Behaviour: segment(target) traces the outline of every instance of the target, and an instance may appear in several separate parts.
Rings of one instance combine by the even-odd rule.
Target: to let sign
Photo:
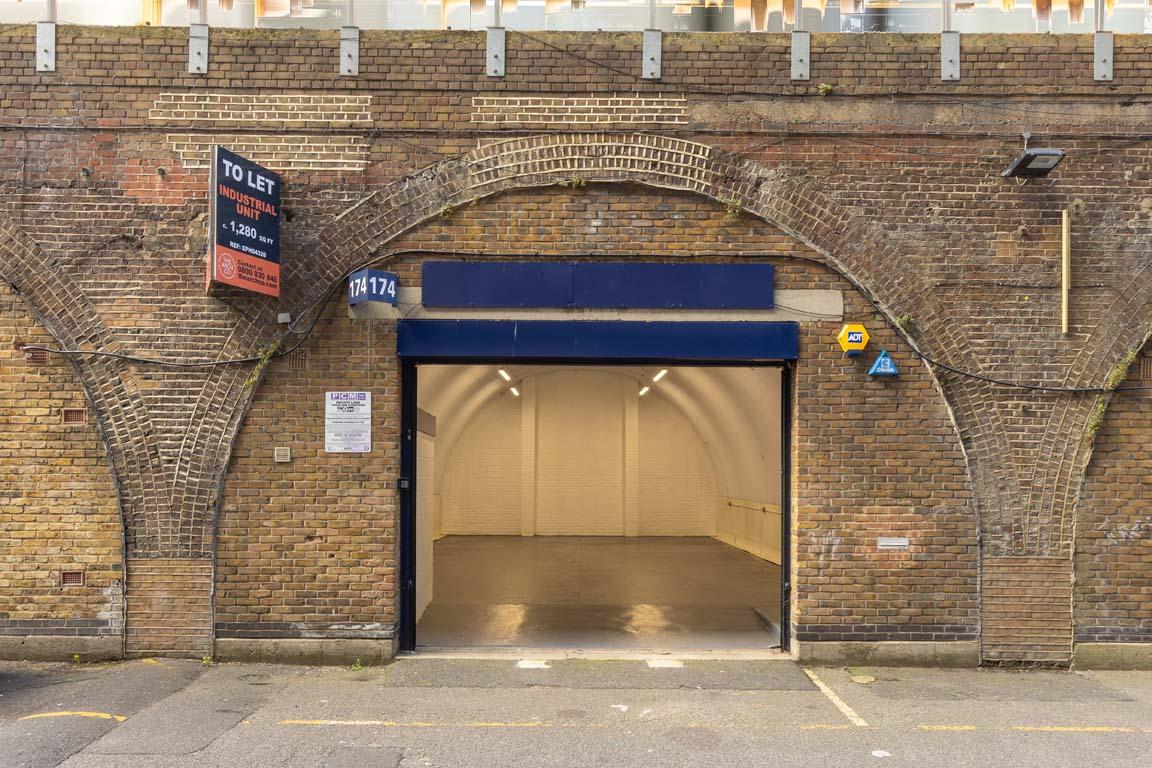
[[[280,263],[281,181],[279,175],[218,145],[213,150],[211,177],[211,232],[207,276],[208,287],[217,284],[228,285],[275,297],[280,296]]]

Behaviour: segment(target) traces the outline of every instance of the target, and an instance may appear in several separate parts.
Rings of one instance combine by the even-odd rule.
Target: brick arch
[[[1107,420],[1115,395],[1108,393],[1102,395],[1078,395],[1081,408],[1067,403],[1048,422],[1042,440],[1047,445],[1063,446],[1060,459],[1042,467],[1041,479],[1036,486],[1043,492],[1039,504],[1062,511],[1059,518],[1059,547],[1071,556],[1074,545],[1072,530],[1083,487],[1096,445],[1096,434],[1088,438],[1088,431],[1099,396],[1104,398],[1102,420]],[[1138,355],[1152,339],[1152,267],[1148,267],[1135,276],[1125,290],[1116,295],[1103,312],[1104,316],[1134,318],[1135,322],[1120,325],[1118,333],[1114,326],[1103,324],[1095,328],[1078,353],[1065,378],[1065,386],[1105,387],[1115,368],[1130,354]]]
[[[96,313],[91,303],[70,277],[25,233],[7,217],[0,213],[0,281],[21,298],[28,311],[59,346],[66,348],[105,348],[113,343],[107,328]],[[71,358],[70,363],[74,379],[94,415],[109,473],[103,480],[116,496],[114,503],[119,525],[114,536],[120,540],[112,574],[124,584],[127,567],[124,546],[125,533],[127,529],[126,492],[141,495],[144,476],[130,472],[131,463],[113,446],[116,436],[124,432],[122,420],[118,426],[113,420],[125,417],[117,412],[116,405],[124,406],[134,418],[140,411],[125,382],[113,374],[114,365],[107,360]],[[123,622],[123,616],[118,607],[116,622]],[[113,655],[120,652],[105,651]]]
[[[76,356],[69,358],[101,429],[116,483],[128,557],[203,557],[211,553],[210,537],[197,534],[196,529],[210,529],[211,521],[204,510],[210,506],[230,444],[226,438],[238,425],[250,365],[225,366],[207,371],[189,423],[191,427],[176,466],[166,466],[160,455],[157,429],[140,394],[133,366],[108,356]],[[20,294],[62,348],[122,352],[120,343],[81,288],[41,247],[8,218],[0,214],[0,278]],[[218,352],[219,359],[245,357],[266,335],[251,318],[240,318],[226,347]]]
[[[117,348],[115,339],[88,299],[71,278],[29,237],[7,217],[0,215],[0,277],[22,297],[48,331],[63,348],[113,350]],[[159,467],[158,454],[139,433],[150,431],[148,415],[126,379],[121,376],[121,366],[108,357],[74,358],[70,361],[96,418],[108,452],[114,484],[120,495],[121,526],[127,530],[133,513],[145,513],[144,509],[129,510],[128,504],[145,500],[146,473]],[[132,447],[141,450],[137,456],[129,455]]]
[[[934,354],[958,367],[979,370],[979,365],[959,327],[947,321],[946,312],[923,276],[911,269],[898,269],[908,255],[931,246],[926,239],[915,242],[900,240],[860,214],[837,203],[796,172],[768,167],[710,146],[678,138],[646,134],[587,134],[540,135],[493,142],[432,166],[373,193],[340,215],[321,235],[314,268],[293,300],[297,307],[315,299],[326,286],[387,248],[397,236],[446,211],[510,190],[588,183],[632,183],[647,187],[694,193],[759,217],[820,253],[828,264],[872,300],[891,323],[903,313],[914,315]],[[987,397],[987,386],[969,379],[939,376],[933,367],[932,377],[950,409],[977,493],[980,515],[1009,524],[1022,490],[1013,468],[1001,465],[994,457],[1011,455],[1000,413],[975,406]]]
[[[384,252],[395,237],[444,211],[505,191],[565,184],[629,182],[653,188],[692,192],[755,215],[806,244],[876,304],[889,321],[910,314],[919,323],[919,348],[960,369],[982,372],[981,359],[935,294],[927,274],[917,270],[918,257],[934,247],[931,237],[919,232],[914,239],[885,229],[872,218],[843,206],[794,169],[765,166],[700,143],[656,135],[591,133],[526,137],[494,142],[433,166],[375,192],[345,212],[322,235],[308,288],[300,288],[299,300],[309,299],[348,270]],[[1020,661],[1068,663],[1071,647],[1071,572],[1070,519],[1090,451],[1069,441],[1089,421],[1093,397],[1054,393],[1031,394],[929,367],[952,418],[976,500],[982,557],[981,657],[985,662]],[[1068,383],[1087,385],[1100,378],[1092,365],[1116,358],[1132,341],[1100,338],[1096,350],[1081,357]],[[1045,613],[1014,618],[1019,599],[1045,605]],[[1037,404],[1036,413],[1017,410],[1029,402]]]

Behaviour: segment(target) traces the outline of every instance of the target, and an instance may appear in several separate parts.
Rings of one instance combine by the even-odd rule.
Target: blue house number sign
[[[352,273],[349,278],[349,305],[354,306],[366,301],[380,302],[393,305],[397,305],[397,275],[393,273],[374,269],[366,269]]]

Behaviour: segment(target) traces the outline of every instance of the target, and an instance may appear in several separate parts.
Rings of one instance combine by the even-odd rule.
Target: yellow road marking
[[[848,730],[857,726],[846,724],[808,724],[799,726],[803,730]]]
[[[27,715],[18,719],[22,721],[35,719],[61,717],[74,717],[91,718],[111,720],[118,722],[123,722],[128,718],[125,716],[101,712],[79,711],[57,711]]]
[[[349,726],[367,726],[371,725],[380,726],[394,726],[398,723],[378,720],[282,720],[280,725],[309,726],[344,725]]]
[[[419,721],[404,722],[375,720],[283,720],[279,724],[293,726],[368,726],[400,728],[536,728],[553,727],[551,723],[538,721],[516,722],[490,722],[478,721],[455,723],[442,723]]]
[[[476,721],[454,722],[361,720],[312,719],[291,719],[280,721],[280,725],[293,726],[346,726],[357,727],[406,728],[541,729],[553,728],[596,729],[619,728],[621,724],[605,723],[554,723],[546,721]],[[919,724],[914,727],[922,732],[970,732],[982,730],[1051,733],[1084,733],[1117,734],[1152,733],[1152,729],[1146,729],[1124,726],[981,726],[965,724]],[[818,723],[795,725],[781,725],[780,729],[797,728],[801,730],[851,730],[862,725],[854,724]],[[61,712],[32,715],[20,719],[28,719],[40,717],[77,716],[99,717],[124,721],[125,717],[100,713]],[[683,727],[713,730],[728,728],[745,727],[755,730],[755,726],[742,726],[692,722]],[[634,727],[638,723],[629,723],[627,727]]]
[[[816,686],[825,697],[829,699],[838,710],[856,727],[868,727],[868,723],[861,717],[846,703],[810,669],[804,667],[803,671]]]
[[[1135,728],[1116,726],[1012,726],[1011,730],[1026,732],[1084,733],[1136,733],[1141,731]]]

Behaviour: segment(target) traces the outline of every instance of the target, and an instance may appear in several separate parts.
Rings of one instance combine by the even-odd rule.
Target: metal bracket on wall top
[[[36,22],[36,72],[52,72],[56,70],[56,22]]]
[[[502,27],[487,27],[486,74],[490,77],[505,77],[506,50],[506,30]]]
[[[800,30],[791,32],[791,80],[806,81],[810,79],[810,32]]]
[[[203,74],[208,72],[209,62],[209,26],[205,24],[192,24],[189,28],[189,53],[188,72],[194,74]]]
[[[941,81],[957,81],[961,79],[961,48],[960,33],[955,31],[943,31],[941,35],[940,55]]]
[[[1112,31],[1097,31],[1094,36],[1094,80],[1100,82],[1113,80],[1114,37]]]
[[[662,30],[647,29],[643,31],[642,66],[642,78],[647,79],[662,79]]]
[[[358,27],[341,27],[340,31],[339,72],[341,76],[356,77],[359,72],[359,53],[360,31]]]

